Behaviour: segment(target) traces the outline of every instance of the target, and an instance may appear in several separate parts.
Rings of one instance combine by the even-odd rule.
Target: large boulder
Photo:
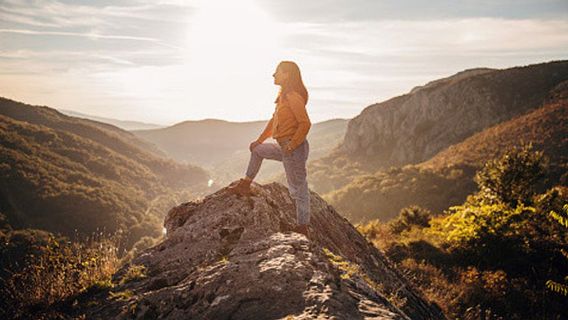
[[[231,194],[224,188],[200,200],[182,204],[170,210],[165,220],[167,234],[163,242],[145,251],[116,273],[114,282],[120,284],[92,299],[82,312],[87,318],[112,319],[355,319],[446,319],[438,307],[425,301],[389,262],[385,256],[371,244],[344,218],[315,193],[311,193],[311,215],[310,240],[301,234],[290,231],[295,224],[295,207],[287,188],[279,183],[263,185],[253,183],[254,196],[247,198]],[[138,270],[138,276],[132,276],[132,270]]]

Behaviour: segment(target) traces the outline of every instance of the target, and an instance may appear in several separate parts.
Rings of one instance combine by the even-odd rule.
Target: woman
[[[237,184],[228,188],[230,192],[242,195],[252,195],[250,185],[260,168],[263,159],[269,159],[283,162],[290,193],[296,204],[297,226],[293,230],[308,236],[308,225],[310,221],[310,200],[307,179],[306,163],[309,152],[309,144],[306,139],[311,123],[306,111],[306,104],[308,100],[308,93],[303,83],[300,71],[296,63],[289,61],[281,61],[273,75],[275,84],[280,86],[279,94],[275,101],[276,109],[263,132],[258,139],[252,142],[249,147],[251,155],[245,177],[239,180]],[[278,143],[262,143],[269,137],[276,139]]]

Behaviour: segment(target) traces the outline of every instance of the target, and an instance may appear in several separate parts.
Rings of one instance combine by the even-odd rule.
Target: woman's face
[[[285,83],[288,78],[288,73],[284,72],[280,66],[279,65],[273,75],[274,79],[274,84],[279,85],[281,85]]]

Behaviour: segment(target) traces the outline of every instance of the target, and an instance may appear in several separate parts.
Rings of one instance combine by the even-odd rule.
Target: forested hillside
[[[161,214],[151,209],[157,200],[165,200],[162,195],[173,195],[177,192],[202,190],[206,188],[208,175],[204,170],[194,166],[179,164],[143,150],[139,147],[146,144],[127,132],[108,125],[66,116],[50,108],[32,106],[5,99],[0,99],[0,144],[2,160],[0,164],[0,212],[4,213],[8,224],[15,228],[36,228],[71,236],[78,234],[85,236],[97,231],[114,232],[120,229],[126,236],[126,248],[144,236],[155,237],[161,235]]]

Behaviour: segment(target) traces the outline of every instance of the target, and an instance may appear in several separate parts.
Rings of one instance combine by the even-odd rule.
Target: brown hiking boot
[[[306,236],[306,238],[310,239],[309,234],[308,226],[307,224],[303,224],[301,225],[296,225],[292,231],[298,233],[302,234]]]
[[[228,187],[227,190],[230,193],[236,194],[238,195],[249,196],[253,195],[252,191],[250,187],[252,180],[249,180],[242,178],[237,183]]]

